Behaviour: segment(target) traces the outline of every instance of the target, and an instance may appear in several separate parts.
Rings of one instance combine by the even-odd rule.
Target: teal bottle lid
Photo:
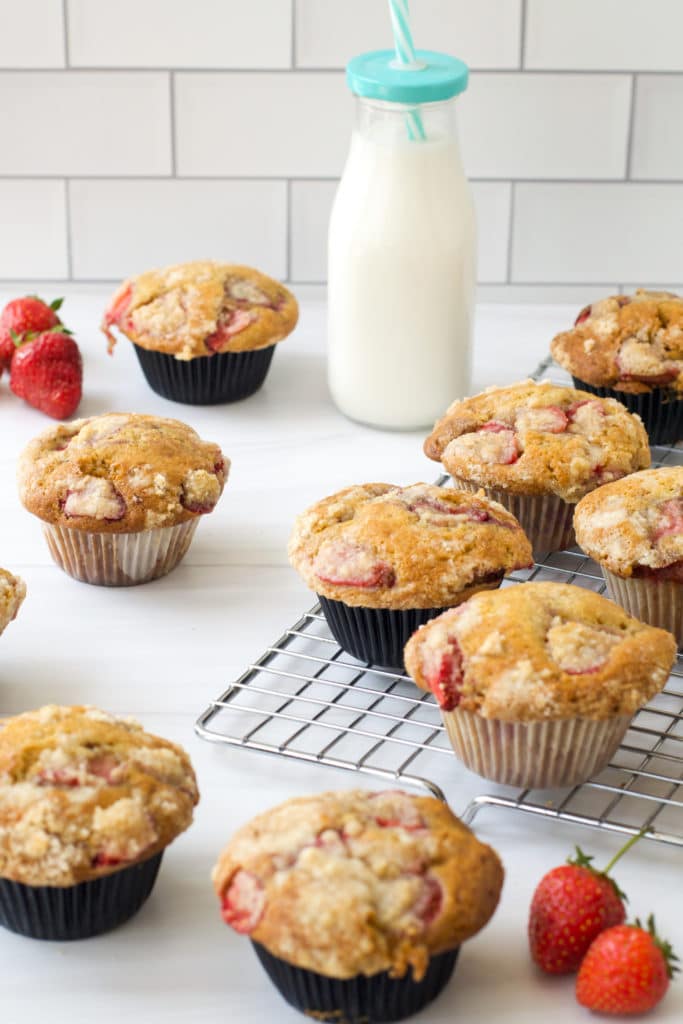
[[[359,96],[407,104],[418,104],[448,99],[464,91],[467,87],[469,72],[468,66],[457,58],[442,53],[426,50],[416,50],[417,66],[406,67],[397,62],[395,50],[379,50],[358,55],[350,60],[346,68],[347,82],[352,92]]]

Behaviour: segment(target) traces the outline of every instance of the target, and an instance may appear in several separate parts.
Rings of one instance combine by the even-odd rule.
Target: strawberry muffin
[[[600,564],[611,597],[631,614],[644,621],[673,632],[679,646],[683,645],[683,467],[666,467],[643,471],[611,484],[587,496],[576,506],[575,521],[577,540],[586,553]]]
[[[193,404],[215,404],[235,401],[251,395],[262,385],[274,353],[274,345],[292,332],[298,320],[298,307],[295,297],[281,284],[253,268],[210,261],[194,261],[147,272],[124,281],[113,297],[104,315],[102,328],[108,339],[111,351],[116,341],[111,328],[116,327],[132,341],[146,379],[154,391],[171,400]]]
[[[57,564],[74,578],[97,585],[122,586],[143,583],[167,574],[180,562],[188,549],[200,517],[212,511],[221,496],[230,463],[216,444],[202,441],[193,429],[180,421],[139,414],[111,413],[49,428],[30,443],[20,457],[18,468],[19,495],[24,506],[41,520],[50,550]]]
[[[454,403],[437,423],[424,445],[425,454],[444,465],[457,486],[477,491],[482,486],[488,496],[504,504],[517,518],[532,542],[535,556],[569,547],[575,543],[572,521],[575,504],[589,491],[651,464],[647,436],[639,417],[630,415],[621,403],[547,382],[537,383],[529,380],[508,386],[489,388],[481,394]]]
[[[617,398],[631,411],[642,417],[652,444],[673,444],[683,437],[683,298],[672,293],[639,290],[633,295],[621,295],[609,297],[584,308],[579,314],[572,329],[558,334],[550,345],[556,361],[571,373],[576,386],[602,396]]]
[[[604,768],[618,747],[634,714],[664,687],[677,651],[672,635],[629,617],[621,608],[592,591],[566,584],[529,583],[476,595],[455,610],[448,611],[420,628],[409,641],[404,655],[408,672],[420,688],[434,692],[454,751],[469,769],[493,781],[524,788],[566,787],[581,783]]]
[[[0,925],[32,938],[68,940],[84,938],[110,930],[133,916],[149,896],[166,846],[190,825],[199,794],[190,760],[181,747],[148,733],[130,719],[119,719],[92,707],[51,705],[4,720],[0,729]]]
[[[26,586],[23,580],[4,569],[0,569],[0,636],[6,628],[15,618],[26,595]]]
[[[421,483],[406,487],[375,483],[350,487],[320,501],[297,518],[289,543],[290,562],[318,597],[331,630],[338,644],[358,659],[393,669],[403,669],[403,648],[410,635],[422,623],[480,590],[499,586],[505,573],[531,564],[531,546],[515,518],[500,505],[481,495]]]
[[[483,928],[497,908],[504,872],[496,852],[478,841],[441,800],[399,792],[334,791],[295,799],[257,816],[234,835],[214,867],[213,880],[225,923],[249,936],[261,963],[286,1001],[316,1020],[354,1024],[400,1020],[415,1013],[439,994],[450,978],[461,943]]]

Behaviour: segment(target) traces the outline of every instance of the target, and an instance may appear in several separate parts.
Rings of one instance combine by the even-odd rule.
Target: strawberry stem
[[[638,833],[630,837],[628,841],[621,847],[603,870],[602,874],[609,874],[609,873],[617,862],[649,831],[649,826],[644,826]]]

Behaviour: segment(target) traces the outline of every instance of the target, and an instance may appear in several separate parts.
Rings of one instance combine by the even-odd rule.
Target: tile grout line
[[[62,0],[62,23],[64,39],[64,53],[65,67],[70,68],[69,35],[68,0]]]
[[[505,184],[512,183],[529,185],[572,186],[596,186],[651,185],[671,187],[683,187],[683,178],[635,178],[631,179],[596,177],[569,178],[547,177],[491,177],[484,175],[473,175],[468,177],[470,184]],[[339,181],[340,175],[289,175],[281,174],[267,175],[175,174],[175,180],[191,183],[209,182],[262,183],[288,180],[317,183]],[[73,173],[68,175],[69,179],[75,181],[107,182],[130,181],[145,183],[174,180],[172,174],[120,174],[114,175]],[[38,174],[0,173],[0,181],[44,181],[59,180],[66,175],[62,172]]]
[[[544,76],[567,77],[611,77],[616,76],[629,77],[635,74],[666,77],[683,77],[683,71],[679,68],[672,68],[668,70],[641,68],[636,71],[626,67],[622,69],[553,67],[538,68],[534,67],[510,67],[470,66],[471,75],[505,75],[537,77]],[[302,75],[315,74],[343,76],[346,68],[342,65],[320,66],[298,66],[293,67],[213,66],[199,67],[175,65],[172,70],[183,74],[200,75],[260,75],[290,75],[294,72]],[[74,74],[91,74],[95,73],[123,75],[133,73],[155,73],[160,75],[171,70],[167,64],[161,65],[84,65],[73,66],[69,64],[67,70]],[[41,67],[0,67],[0,74],[37,75],[61,73],[65,68],[45,66]]]
[[[290,19],[291,31],[291,47],[290,58],[291,68],[295,70],[297,69],[297,55],[296,51],[297,47],[297,35],[296,31],[297,23],[296,0],[290,0],[291,7],[290,11],[291,21]]]
[[[176,121],[175,82],[175,72],[171,69],[169,72],[169,93],[170,115],[170,128],[171,134],[170,143],[171,175],[172,178],[177,178],[177,160]]]
[[[67,281],[74,281],[73,272],[73,245],[71,215],[71,207],[70,182],[68,178],[63,178],[64,189],[65,211],[66,245],[67,263]]]
[[[520,38],[519,61],[519,69],[520,71],[524,70],[524,63],[526,47],[527,6],[528,0],[521,0],[520,15]]]
[[[286,278],[288,282],[291,281],[292,261],[292,183],[291,179],[287,179],[286,184]]]
[[[632,79],[630,97],[630,105],[626,152],[626,157],[625,180],[631,181],[633,150],[634,130],[637,95],[638,76],[634,72]]]
[[[510,205],[508,215],[508,233],[506,263],[506,284],[512,284],[512,266],[513,244],[513,237],[515,222],[515,204],[516,194],[515,183],[513,180],[510,184]]]

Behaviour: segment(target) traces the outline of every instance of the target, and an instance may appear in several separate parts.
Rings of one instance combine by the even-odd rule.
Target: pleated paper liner
[[[630,714],[604,720],[574,719],[520,723],[485,718],[475,713],[456,708],[452,711],[441,711],[442,718],[455,753],[467,768],[485,778],[498,783],[526,789],[565,788],[584,782],[604,768],[620,745],[632,719]]]
[[[187,552],[199,521],[199,517],[171,527],[163,527],[131,533],[101,533],[82,531],[43,522],[43,529],[52,556],[57,565],[75,579],[91,584],[105,586],[130,586],[144,583],[165,575],[177,566]]]
[[[618,400],[632,413],[638,414],[642,420],[652,445],[672,445],[683,438],[683,398],[678,392],[664,388],[655,388],[650,392],[634,394],[607,387],[596,387],[572,376],[574,387],[591,393],[603,398],[612,398]]]
[[[401,610],[355,607],[318,595],[322,610],[332,634],[339,646],[356,658],[387,669],[404,672],[403,650],[408,640],[419,626],[442,613],[446,608]]]
[[[554,494],[534,495],[520,495],[503,490],[484,487],[459,478],[454,478],[454,483],[457,488],[473,492],[483,490],[488,497],[498,502],[515,516],[531,543],[535,560],[540,561],[543,555],[575,546],[576,542],[573,525],[574,504],[568,503]]]
[[[0,879],[0,925],[16,933],[35,939],[66,941],[88,938],[114,929],[132,917],[142,906],[152,891],[163,855],[163,850],[151,858],[103,877],[66,887],[32,886],[6,879]]]
[[[624,578],[618,576],[601,566],[602,573],[605,579],[610,597],[628,613],[637,619],[650,625],[667,630],[673,634],[680,649],[683,645],[683,583],[671,580],[663,580],[636,577]]]
[[[402,1020],[416,1013],[435,999],[447,984],[453,972],[458,954],[458,948],[431,957],[424,977],[418,982],[414,981],[410,968],[402,978],[392,978],[387,971],[370,976],[360,975],[350,979],[335,979],[292,965],[268,952],[262,945],[252,942],[255,951],[269,978],[288,1003],[312,1019],[340,1024],[379,1024]]]
[[[174,356],[133,345],[146,379],[152,389],[162,397],[181,403],[199,405],[223,404],[238,401],[255,393],[263,384],[276,347],[272,345],[260,349],[242,352],[229,352],[197,357],[189,360],[178,360]]]

